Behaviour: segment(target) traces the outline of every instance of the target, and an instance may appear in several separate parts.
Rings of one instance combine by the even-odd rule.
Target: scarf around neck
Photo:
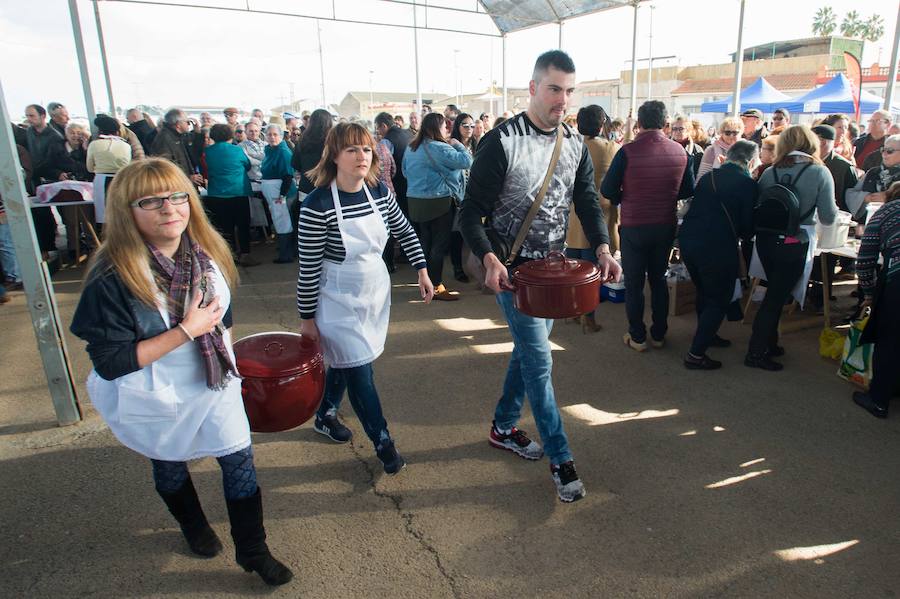
[[[180,244],[173,258],[165,257],[154,245],[146,244],[153,258],[150,263],[157,289],[166,296],[171,328],[177,326],[184,318],[196,289],[202,294],[201,307],[206,306],[216,297],[212,274],[213,268],[211,261],[199,245],[188,237],[187,233],[183,233]],[[238,374],[224,343],[224,327],[221,322],[212,331],[195,339],[199,347],[206,374],[207,387],[212,390],[220,391],[225,389],[230,378]]]

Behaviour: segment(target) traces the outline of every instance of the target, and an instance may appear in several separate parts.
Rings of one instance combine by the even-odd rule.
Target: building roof
[[[734,78],[694,79],[685,81],[671,92],[671,95],[732,93],[734,89]],[[807,73],[803,74],[771,75],[764,76],[773,87],[781,91],[787,91],[808,90],[816,87],[817,73]],[[750,85],[759,77],[755,75],[742,77],[741,89]]]
[[[350,91],[346,94],[352,97],[361,103],[368,103],[371,101],[377,104],[393,102],[414,102],[417,98],[417,93],[401,92],[380,92],[358,91]],[[443,98],[448,97],[443,93],[422,93],[423,103],[433,103],[435,98]]]

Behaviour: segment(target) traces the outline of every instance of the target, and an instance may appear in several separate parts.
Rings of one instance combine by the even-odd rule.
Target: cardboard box
[[[667,279],[669,295],[669,315],[679,315],[694,312],[696,303],[696,289],[691,280],[683,280]]]

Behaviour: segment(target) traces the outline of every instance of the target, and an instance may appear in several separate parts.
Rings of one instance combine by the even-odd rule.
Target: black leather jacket
[[[95,371],[105,380],[112,380],[141,369],[137,359],[137,345],[140,341],[154,337],[167,331],[167,326],[157,308],[145,304],[130,292],[112,267],[105,269],[97,269],[86,282],[70,328],[72,333],[87,342],[87,350]],[[223,323],[226,328],[232,327],[232,315],[230,306],[223,318]]]

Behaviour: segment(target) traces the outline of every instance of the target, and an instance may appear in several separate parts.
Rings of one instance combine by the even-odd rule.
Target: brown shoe
[[[435,300],[444,301],[458,301],[459,297],[457,292],[452,292],[446,289],[443,284],[439,284],[435,290],[434,297]]]
[[[247,267],[252,267],[257,266],[261,264],[260,262],[255,260],[248,254],[241,254],[238,263],[240,266]]]
[[[596,322],[595,317],[593,313],[589,313],[581,316],[579,320],[581,325],[583,334],[594,333],[598,332],[603,328],[600,324]]]

